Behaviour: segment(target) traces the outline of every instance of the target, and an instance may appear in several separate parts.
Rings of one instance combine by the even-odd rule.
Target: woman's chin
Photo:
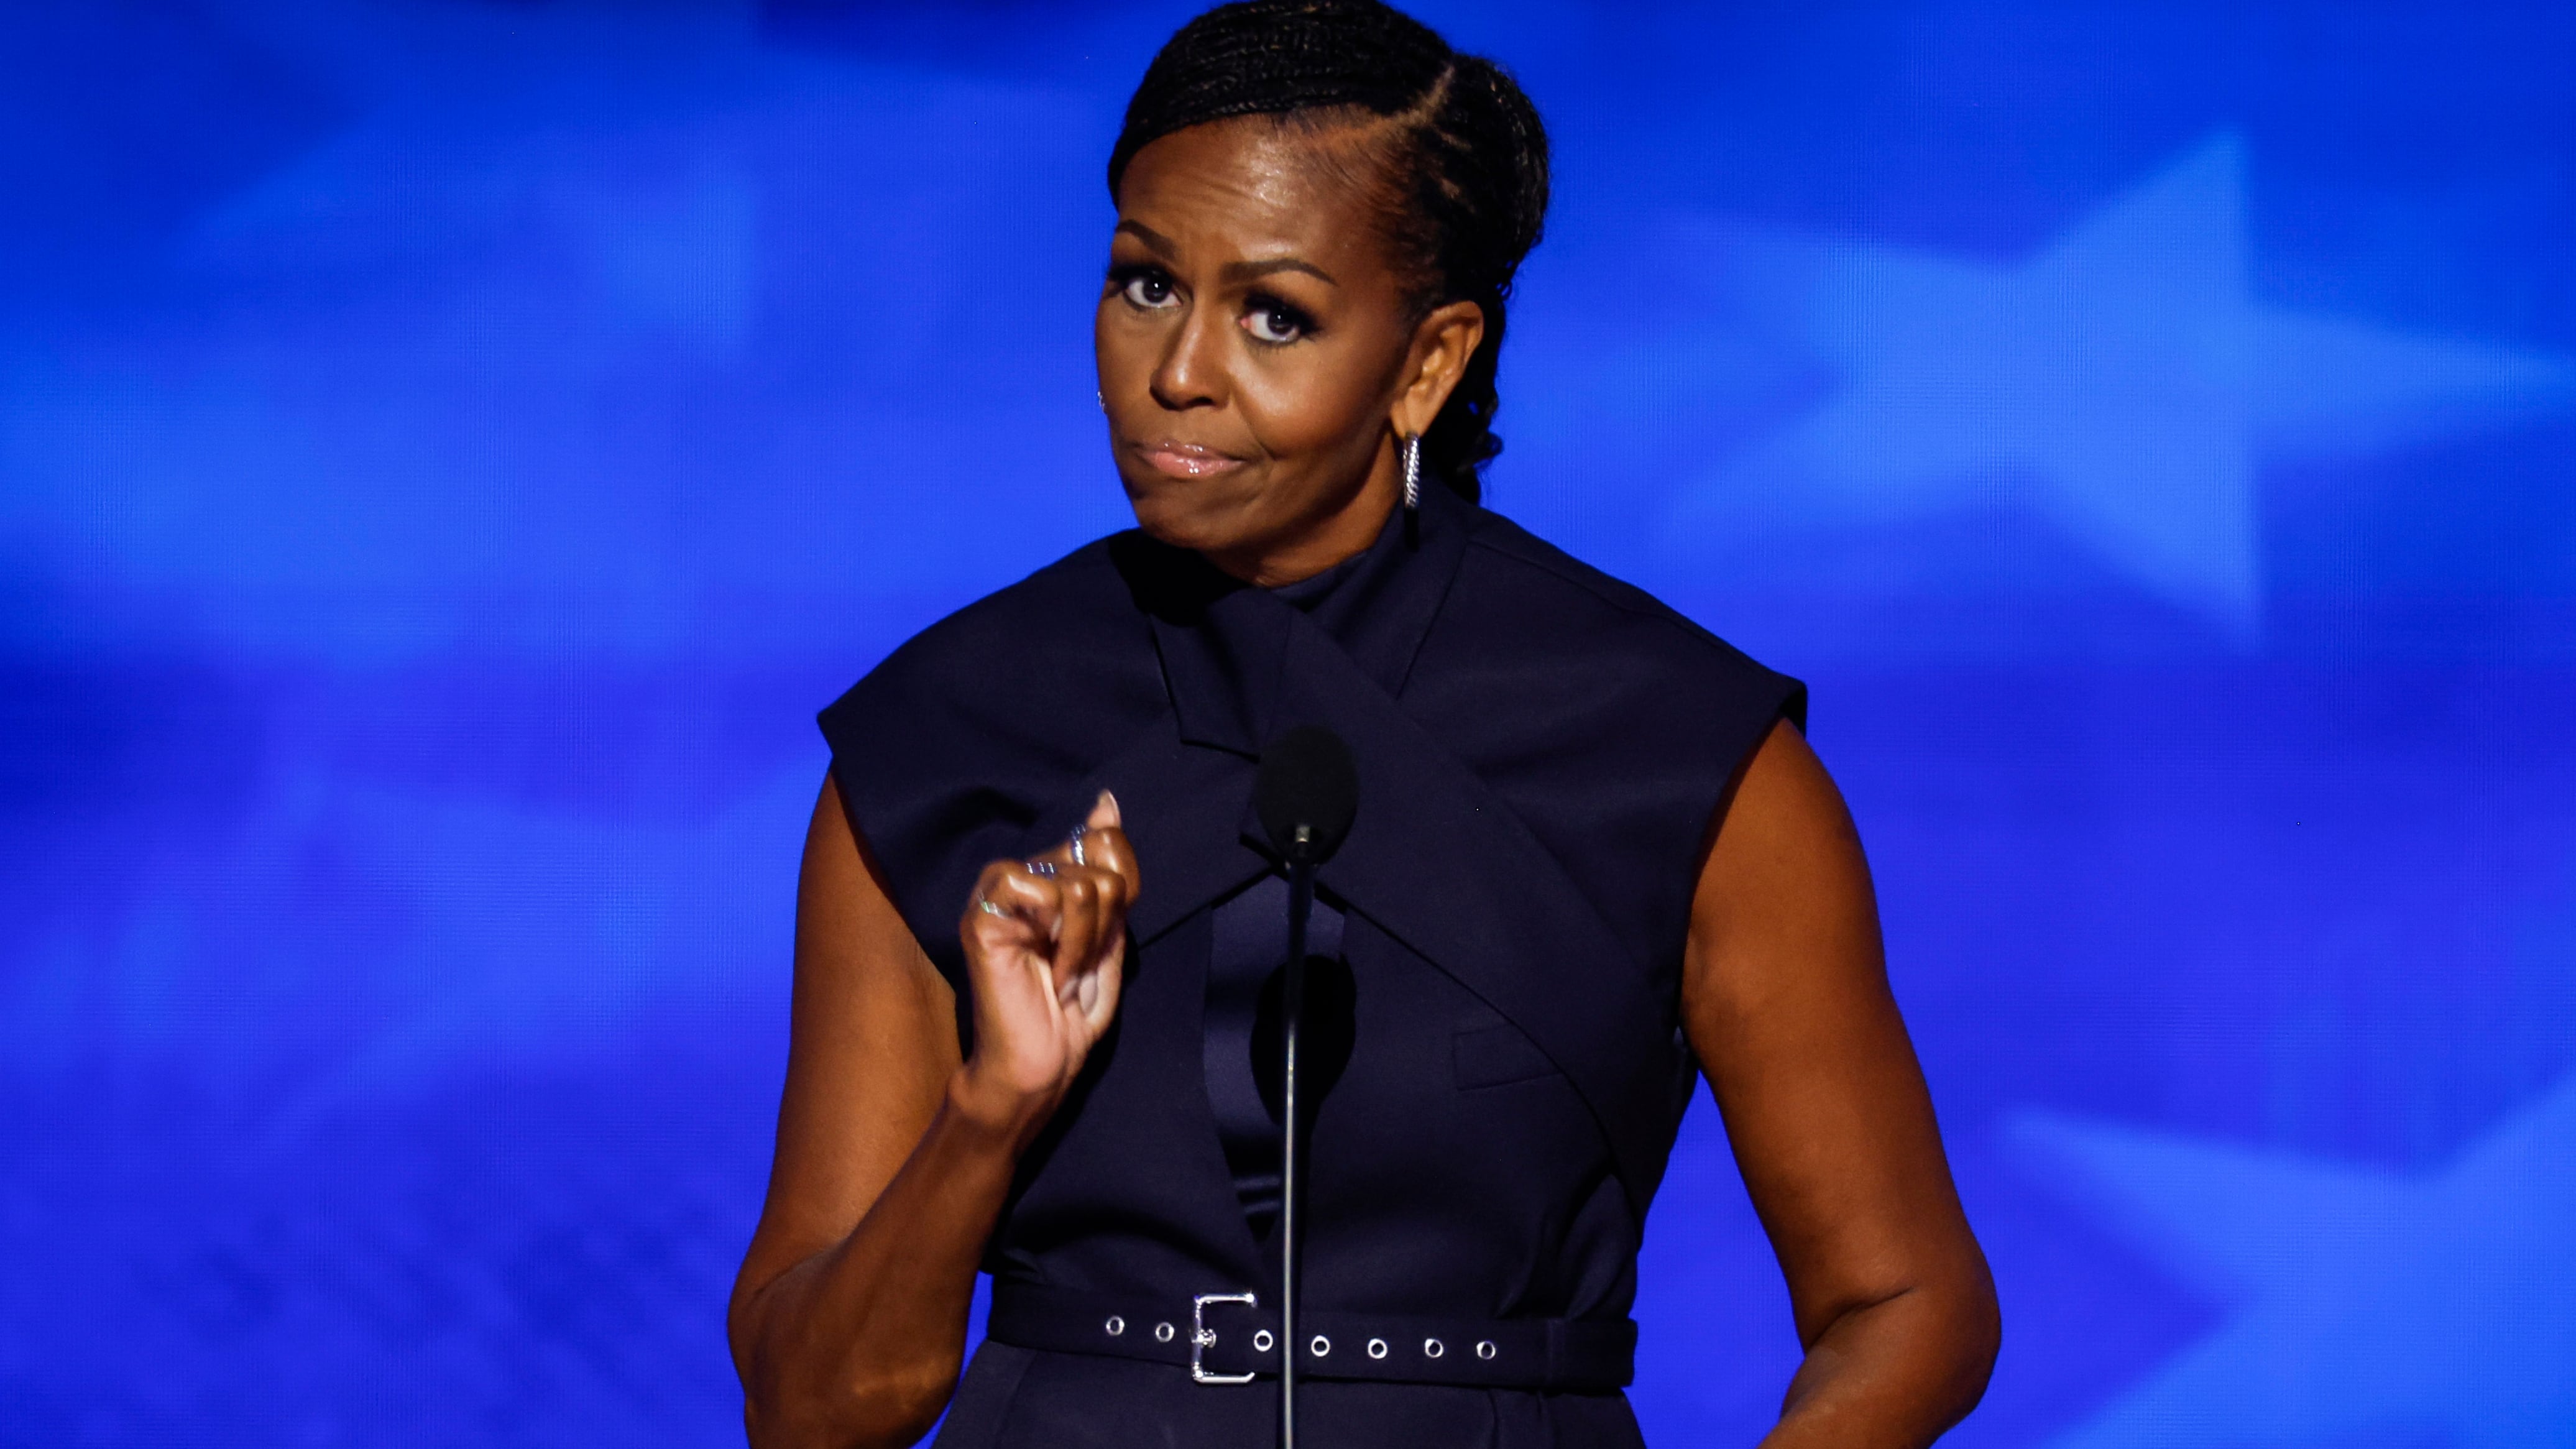
[[[1165,485],[1142,491],[1130,489],[1130,502],[1141,530],[1161,543],[1204,553],[1225,553],[1241,548],[1248,539],[1240,514],[1211,507],[1203,487],[1192,497],[1190,487]]]

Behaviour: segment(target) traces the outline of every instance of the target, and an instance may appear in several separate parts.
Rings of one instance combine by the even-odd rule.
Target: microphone
[[[1306,724],[1284,732],[1261,754],[1254,792],[1255,810],[1274,848],[1289,865],[1319,865],[1333,854],[1348,832],[1356,813],[1359,784],[1354,761],[1347,745],[1332,729]]]
[[[1297,1350],[1297,1281],[1300,1243],[1298,1045],[1303,1006],[1303,978],[1316,868],[1331,856],[1346,837],[1357,811],[1359,781],[1350,748],[1336,733],[1320,725],[1303,725],[1284,732],[1262,752],[1254,789],[1255,813],[1289,873],[1288,952],[1283,981],[1282,1131],[1280,1345],[1280,1449],[1295,1449],[1295,1367]]]

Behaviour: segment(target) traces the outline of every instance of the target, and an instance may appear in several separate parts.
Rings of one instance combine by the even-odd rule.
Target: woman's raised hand
[[[1062,845],[1030,861],[995,860],[984,869],[960,925],[973,997],[974,1052],[963,1068],[962,1090],[979,1115],[1032,1135],[1051,1115],[1116,1013],[1122,983],[1127,914],[1140,889],[1137,868],[1114,797],[1103,791],[1086,822]]]

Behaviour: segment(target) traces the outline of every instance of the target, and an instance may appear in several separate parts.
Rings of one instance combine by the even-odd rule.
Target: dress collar
[[[1393,510],[1371,547],[1319,575],[1275,590],[1258,589],[1227,576],[1196,553],[1159,543],[1138,532],[1122,535],[1112,551],[1139,607],[1150,617],[1182,741],[1253,757],[1284,723],[1277,717],[1293,619],[1302,612],[1389,696],[1399,695],[1454,577],[1463,551],[1473,506],[1437,487],[1426,490],[1413,529],[1408,529],[1401,509]]]

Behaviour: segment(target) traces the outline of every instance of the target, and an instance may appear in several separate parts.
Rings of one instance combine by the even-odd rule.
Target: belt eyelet
[[[1253,1345],[1257,1352],[1267,1353],[1276,1345],[1276,1338],[1269,1329],[1258,1329],[1253,1336]]]
[[[1122,1316],[1112,1315],[1105,1321],[1104,1328],[1106,1333],[1110,1336],[1115,1337],[1123,1335],[1126,1325]]]
[[[1176,1330],[1174,1325],[1169,1322],[1159,1322],[1153,1330],[1154,1337],[1158,1343],[1169,1343],[1176,1337]]]
[[[1492,1341],[1479,1341],[1475,1347],[1476,1356],[1482,1360],[1493,1360],[1497,1355],[1498,1349]]]
[[[1442,1357],[1445,1352],[1445,1345],[1438,1338],[1426,1338],[1423,1345],[1423,1352],[1426,1358],[1436,1359]]]
[[[1372,1338],[1367,1342],[1366,1348],[1367,1356],[1373,1360],[1384,1360],[1388,1355],[1390,1346],[1382,1339]]]
[[[1311,1354],[1317,1358],[1327,1357],[1333,1348],[1328,1336],[1317,1334],[1311,1341],[1309,1346]]]

